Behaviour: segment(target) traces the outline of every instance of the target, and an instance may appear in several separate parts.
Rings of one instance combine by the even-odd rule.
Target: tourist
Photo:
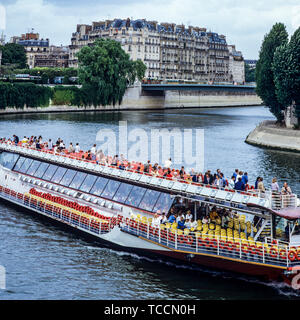
[[[192,229],[196,230],[198,226],[198,225],[197,221],[192,218],[191,217],[190,224],[191,229]]]
[[[80,153],[80,148],[79,143],[76,143],[75,149],[75,153],[78,153],[76,154]]]
[[[288,185],[287,182],[284,182],[283,186],[281,190],[281,193],[284,195],[288,195],[292,194],[292,190],[291,189]]]
[[[236,176],[233,175],[229,181],[228,186],[232,189],[236,188],[235,187],[235,181],[236,177],[235,179]]]
[[[186,219],[184,223],[184,227],[188,229],[192,228],[191,227],[191,224],[190,219]]]
[[[168,220],[164,211],[161,216],[161,223],[164,224],[167,222],[168,222]]]
[[[68,148],[68,153],[73,153],[75,150],[71,141],[70,144]]]
[[[15,135],[13,135],[13,141],[15,145],[18,145],[19,141],[19,137]]]
[[[256,179],[254,188],[257,189],[258,189],[258,185],[260,178],[261,177],[257,177],[257,179]]]
[[[161,216],[156,213],[155,213],[154,217],[152,221],[152,226],[158,228],[160,226],[161,222]]]
[[[92,161],[96,160],[96,144],[94,144],[90,151],[91,155],[91,160],[94,160]]]
[[[277,179],[275,176],[272,180],[271,187],[272,192],[280,192],[280,188],[278,184]]]
[[[245,185],[242,181],[242,176],[240,176],[239,175],[238,180],[235,184],[235,185],[234,189],[240,191],[244,191],[245,189]]]
[[[164,168],[167,169],[171,167],[172,163],[171,158],[170,157],[169,159],[165,161]]]
[[[237,177],[239,173],[239,170],[237,169],[236,168],[232,176],[236,177],[235,178],[235,181],[237,181]]]
[[[145,173],[149,173],[150,167],[150,160],[148,160],[146,164],[144,166],[144,171]]]
[[[171,224],[175,222],[176,222],[177,218],[177,214],[175,213],[173,214],[172,212],[168,219],[169,223],[171,223]]]
[[[178,227],[177,225],[177,228],[183,230],[185,229],[185,221],[183,216],[181,216],[179,221],[177,223]]]
[[[260,177],[257,185],[257,189],[260,190],[258,191],[264,193],[265,191],[264,182],[263,184],[263,179],[264,178]]]
[[[186,221],[187,219],[190,220],[193,218],[193,215],[192,215],[190,210],[188,210],[186,216],[185,217]]]
[[[49,139],[48,144],[47,146],[48,150],[52,150],[53,148],[53,143],[51,139]]]
[[[242,181],[246,187],[247,183],[248,185],[248,174],[249,173],[245,172],[242,177]]]

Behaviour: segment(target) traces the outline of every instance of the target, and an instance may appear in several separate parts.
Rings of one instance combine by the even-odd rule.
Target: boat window
[[[21,156],[18,160],[14,168],[15,171],[19,171],[22,165],[26,158]]]
[[[109,180],[109,181],[106,186],[102,194],[101,193],[101,197],[108,198],[106,199],[111,199],[115,196],[114,195],[119,187],[121,183],[117,181],[113,180]]]
[[[139,204],[146,191],[146,189],[141,187],[135,186],[134,186],[128,197],[126,201],[126,204],[136,207],[138,207]]]
[[[32,159],[26,158],[21,167],[19,170],[19,172],[24,173],[26,172],[33,161]]]
[[[174,199],[175,198],[172,198],[170,194],[165,193],[161,193],[153,209],[153,212],[160,210],[162,214],[163,212],[167,214],[169,211],[173,203]]]
[[[27,171],[26,170],[26,174],[33,176],[34,176],[34,175],[41,163],[40,161],[34,160]]]
[[[42,177],[49,166],[49,164],[44,162],[42,163],[41,164],[37,170],[34,175],[36,178],[40,178]]]
[[[62,179],[67,170],[66,168],[60,167],[59,167],[55,173],[51,180],[51,182],[57,183],[61,183],[60,182]]]
[[[160,192],[154,190],[148,189],[145,194],[139,205],[139,208],[144,210],[151,211],[152,211],[153,208],[160,194]]]
[[[1,165],[9,169],[12,169],[14,166],[19,157],[19,155],[17,154],[5,152],[2,152],[0,156],[0,161]]]
[[[95,183],[91,191],[89,192],[95,195],[100,196],[108,181],[108,179],[101,177],[99,177]]]
[[[47,169],[42,177],[45,180],[51,181],[51,179],[56,171],[58,167],[58,166],[51,164]]]
[[[75,189],[79,189],[79,188],[83,182],[87,175],[86,173],[82,172],[77,172],[70,185],[68,186],[71,188]]]
[[[60,184],[67,187],[68,186],[69,186],[72,181],[74,177],[77,172],[74,170],[68,169],[62,180],[61,179]]]
[[[133,187],[134,186],[126,183],[121,183],[121,184],[114,197],[113,200],[118,202],[121,203],[125,203],[126,200]]]
[[[84,181],[80,187],[80,189],[81,191],[89,193],[95,182],[97,178],[97,176],[91,175],[87,175],[87,176]]]

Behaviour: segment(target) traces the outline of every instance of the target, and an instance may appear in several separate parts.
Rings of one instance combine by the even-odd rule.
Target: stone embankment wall
[[[300,130],[296,130],[285,128],[280,127],[276,125],[274,121],[264,121],[257,126],[247,137],[245,141],[250,144],[263,147],[274,149],[283,150],[287,151],[300,152]]]
[[[262,101],[260,99],[255,93],[233,92],[229,92],[224,89],[216,92],[206,91],[175,91],[144,92],[140,86],[136,86],[128,89],[124,97],[121,105],[111,106],[113,105],[93,107],[59,106],[51,105],[46,108],[28,108],[22,109],[8,108],[5,110],[0,110],[0,114],[21,113],[53,112],[102,111],[133,110],[146,110],[178,108],[219,107],[248,106],[261,105]]]

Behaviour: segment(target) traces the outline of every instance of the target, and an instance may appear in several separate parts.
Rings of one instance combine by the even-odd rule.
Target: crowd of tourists
[[[55,142],[51,139],[47,140],[43,140],[42,136],[38,136],[25,137],[21,140],[14,134],[12,138],[0,138],[0,142],[4,142],[10,144],[33,148],[39,150],[47,150],[56,154],[69,155],[79,159],[93,161],[98,164],[114,166],[122,170],[130,170],[154,176],[157,176],[172,180],[182,180],[188,183],[199,183],[211,186],[217,188],[226,188],[241,191],[255,191],[262,193],[266,191],[263,177],[257,177],[254,186],[250,186],[247,172],[236,169],[231,176],[231,178],[226,178],[223,172],[219,168],[214,173],[208,170],[204,173],[194,171],[193,169],[189,171],[183,166],[179,169],[172,168],[172,159],[170,158],[165,161],[164,165],[155,164],[151,164],[150,159],[145,163],[130,161],[124,158],[123,154],[111,156],[105,155],[102,150],[98,149],[95,143],[88,151],[83,151],[78,143],[74,144],[71,141],[68,146],[60,137]],[[285,181],[281,189],[276,178],[272,178],[271,191],[290,195],[293,192]]]

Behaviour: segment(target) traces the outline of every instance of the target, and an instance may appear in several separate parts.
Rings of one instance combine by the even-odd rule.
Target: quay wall
[[[257,146],[274,149],[286,151],[300,152],[300,130],[295,130],[288,128],[280,127],[276,125],[274,121],[264,121],[257,126],[247,137],[245,141],[247,143]]]
[[[134,110],[156,110],[184,108],[230,107],[239,106],[255,106],[263,104],[261,100],[254,92],[234,92],[223,89],[215,91],[204,90],[194,91],[169,90],[163,91],[152,91],[154,92],[145,91],[139,86],[128,88],[125,94],[121,105],[116,105],[82,107],[62,105],[51,105],[48,107],[29,108],[25,107],[24,109],[8,108],[4,110],[0,110],[0,114],[34,113],[67,112],[101,111]]]

